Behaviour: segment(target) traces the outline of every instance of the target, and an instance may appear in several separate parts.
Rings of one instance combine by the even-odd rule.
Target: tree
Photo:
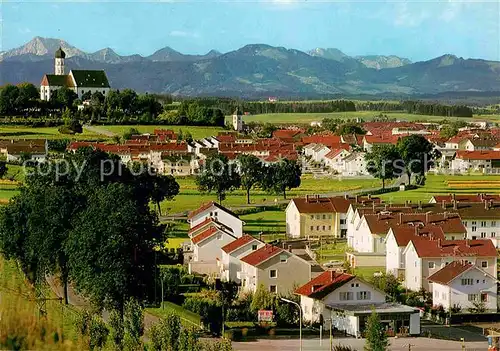
[[[17,85],[18,89],[18,96],[16,100],[16,104],[19,109],[23,109],[35,107],[36,102],[40,96],[38,89],[34,85],[30,83],[21,83]]]
[[[444,138],[448,139],[458,134],[458,128],[451,124],[447,124],[443,126],[440,131],[440,136]]]
[[[367,171],[374,177],[382,180],[382,188],[385,189],[385,180],[390,180],[398,177],[396,165],[397,161],[402,159],[395,145],[389,144],[378,144],[373,146],[372,151],[365,155],[365,159],[367,162]]]
[[[110,314],[109,322],[111,329],[111,337],[115,346],[116,350],[123,350],[123,341],[125,332],[124,329],[124,324],[123,317],[120,310],[113,309]]]
[[[366,342],[364,347],[365,351],[384,351],[388,350],[389,344],[388,338],[385,330],[382,324],[378,315],[373,308],[371,315],[368,319],[365,334],[366,332]]]
[[[227,156],[219,154],[214,154],[207,158],[205,162],[205,168],[196,178],[196,182],[200,191],[209,193],[216,192],[219,203],[221,203],[225,198],[226,192],[236,190],[241,184],[240,177],[234,164],[229,163]]]
[[[133,135],[138,135],[141,133],[135,128],[128,128],[130,129],[123,134],[123,139],[126,140],[130,140]]]
[[[256,314],[258,310],[267,309],[272,309],[274,304],[274,298],[272,294],[261,284],[262,285],[259,285],[254,294],[251,302],[250,309]]]
[[[143,308],[136,299],[132,297],[127,302],[125,305],[124,318],[124,329],[126,342],[130,349],[134,350],[138,349],[141,344],[141,338],[144,332],[144,312]]]
[[[0,89],[0,115],[12,115],[17,113],[17,109],[18,107],[16,102],[19,96],[19,88],[16,86],[8,84]]]
[[[353,123],[346,123],[339,126],[336,132],[337,135],[360,134],[366,134],[366,132],[360,125]]]
[[[265,172],[265,176],[262,181],[262,185],[263,189],[271,193],[282,194],[284,199],[286,199],[286,190],[299,187],[301,183],[301,169],[299,164],[295,161],[291,161],[287,159],[283,159],[278,162],[270,165]]]
[[[250,204],[250,190],[261,182],[263,178],[265,170],[260,159],[253,155],[241,154],[243,155],[238,156],[239,170],[241,181],[242,187],[246,190],[247,198],[247,204]]]
[[[156,175],[154,178],[153,188],[151,193],[152,199],[157,205],[159,215],[162,216],[160,203],[164,200],[171,200],[178,194],[180,189],[179,185],[175,179],[172,175]]]
[[[433,145],[421,135],[412,135],[405,137],[398,140],[397,147],[403,161],[408,178],[408,184],[411,184],[411,173],[417,173],[424,178],[425,172],[433,165],[433,161],[435,157],[435,153],[433,153]]]
[[[72,90],[68,88],[62,87],[57,90],[54,95],[51,95],[51,100],[55,103],[58,108],[66,108],[66,107],[71,109],[73,107],[73,103],[78,97],[76,93]]]

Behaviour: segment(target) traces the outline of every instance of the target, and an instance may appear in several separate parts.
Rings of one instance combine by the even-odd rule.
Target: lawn
[[[200,139],[211,136],[216,136],[220,132],[225,131],[223,128],[217,127],[184,126],[155,125],[106,125],[102,126],[97,127],[117,134],[122,135],[131,128],[136,128],[139,132],[144,133],[153,133],[155,129],[168,129],[173,130],[177,133],[182,130],[183,133],[189,132],[194,139]]]
[[[104,136],[96,133],[90,132],[84,129],[84,133],[72,135],[62,134],[58,132],[58,127],[39,127],[35,128],[23,126],[8,126],[6,127],[0,127],[0,139],[67,139],[73,139],[96,140],[105,138]]]
[[[244,232],[251,235],[258,236],[259,233],[268,234],[282,234],[286,233],[285,212],[283,211],[266,211],[245,215],[239,216],[245,223]]]
[[[358,267],[354,269],[354,274],[361,277],[362,278],[369,281],[373,278],[373,274],[379,272],[385,272],[385,267]]]
[[[346,119],[360,118],[366,121],[368,121],[382,114],[387,115],[388,118],[393,118],[398,120],[415,121],[440,121],[446,119],[442,116],[437,116],[417,115],[400,112],[359,111],[350,111],[348,112],[318,113],[285,113],[263,114],[243,116],[243,121],[248,122],[290,123],[306,123],[308,124],[314,121],[320,121],[325,118]],[[498,121],[500,117],[499,115],[482,115],[473,117],[472,119]],[[469,118],[446,118],[449,120],[472,120]],[[226,120],[231,122],[231,116],[227,116]]]
[[[401,192],[396,192],[379,195],[385,202],[402,203],[406,200],[410,200],[414,203],[419,201],[428,202],[433,195],[454,193],[458,194],[493,193],[500,193],[500,187],[495,184],[500,181],[500,176],[496,175],[436,175],[428,174],[425,186],[412,190]]]
[[[201,326],[201,317],[197,314],[187,310],[180,306],[171,302],[163,302],[163,308],[146,308],[146,311],[160,318],[168,318],[171,313],[178,315],[181,319],[181,323],[185,326],[190,328],[194,326],[199,327]]]
[[[316,251],[318,255],[317,258],[318,262],[323,263],[331,261],[344,261],[346,257],[345,258],[345,254],[347,249],[347,242],[337,242],[339,243],[323,244],[319,247],[321,248]]]
[[[309,175],[302,176],[302,182],[300,187],[287,192],[287,198],[299,197],[308,194],[323,194],[327,193],[340,194],[344,192],[353,190],[380,187],[381,181],[374,179],[337,179],[327,178],[315,179]],[[203,203],[210,201],[217,201],[216,194],[201,194],[198,190],[193,177],[179,177],[177,180],[180,186],[180,193],[175,197],[173,201],[165,201],[161,203],[162,213],[184,213],[197,208]],[[283,200],[282,196],[267,193],[257,189],[251,191],[251,204],[273,203],[277,201]],[[246,192],[240,189],[233,192],[229,193],[223,203],[224,206],[233,207],[242,206],[246,206]]]

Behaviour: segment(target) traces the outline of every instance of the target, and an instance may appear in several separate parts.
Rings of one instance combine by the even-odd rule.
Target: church
[[[70,70],[69,74],[65,74],[65,67],[64,62],[66,55],[62,48],[59,48],[55,54],[55,74],[45,74],[42,80],[40,90],[40,99],[42,100],[49,101],[52,92],[61,88],[65,87],[72,90],[77,94],[80,100],[84,94],[89,92],[92,94],[96,92],[101,92],[105,97],[111,88],[105,72],[102,70]]]

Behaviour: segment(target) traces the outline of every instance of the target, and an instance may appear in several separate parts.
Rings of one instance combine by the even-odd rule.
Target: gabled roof
[[[340,273],[332,271],[326,271],[321,274],[296,290],[295,293],[301,295],[316,299],[321,299],[325,297],[329,294],[353,279],[356,278],[355,276],[350,274],[344,273]]]
[[[450,256],[457,257],[466,257],[470,256],[485,257],[496,257],[497,253],[496,249],[491,240],[444,240],[446,241],[438,240],[432,240],[412,239],[411,241],[419,257],[422,258],[429,257],[429,258]]]
[[[197,244],[202,241],[209,238],[210,237],[219,232],[223,233],[222,232],[224,231],[217,229],[219,228],[211,227],[199,234],[191,238],[193,244]]]
[[[360,197],[362,196],[350,197],[337,196],[335,197],[323,197],[316,195],[309,195],[303,198],[296,198],[292,199],[300,213],[347,213],[350,204],[363,203],[380,203],[380,198],[370,197]]]
[[[104,88],[109,88],[110,86],[106,75],[103,70],[71,70],[69,75],[72,75],[77,87],[83,87]]]
[[[238,215],[221,205],[214,201],[211,201],[204,204],[197,209],[193,211],[191,211],[188,215],[188,219],[192,218],[197,215],[207,210],[211,207],[214,206],[223,211],[239,219]]]
[[[492,200],[496,201],[500,201],[500,194],[450,194],[446,195],[436,195],[432,198],[438,203],[442,203],[442,200],[450,204],[453,200],[462,202],[482,203],[486,200],[488,201]]]
[[[213,218],[209,217],[200,223],[189,229],[188,234],[190,234],[195,231],[211,223],[215,223],[216,222]]]
[[[249,243],[253,241],[259,241],[259,240],[250,235],[246,234],[243,235],[243,236],[222,247],[221,249],[226,253],[230,253]]]
[[[464,262],[458,261],[454,261],[433,274],[427,278],[429,281],[445,285],[447,285],[462,274],[474,267],[472,264]]]
[[[400,247],[406,247],[409,242],[414,239],[418,239],[418,238],[431,240],[434,239],[439,239],[444,240],[445,238],[443,229],[441,227],[431,226],[426,226],[422,227],[418,226],[412,227],[405,227],[397,226],[391,229],[396,241],[397,245]]]
[[[241,261],[253,266],[257,266],[271,258],[281,253],[286,252],[285,250],[273,245],[267,244],[266,245],[257,250],[242,258],[241,257]]]
[[[68,75],[64,75],[46,74],[42,79],[41,85],[43,86],[64,87],[70,87],[74,86],[71,79]]]
[[[483,150],[477,151],[470,151],[458,150],[456,153],[456,158],[458,159],[473,160],[500,160],[500,151]]]

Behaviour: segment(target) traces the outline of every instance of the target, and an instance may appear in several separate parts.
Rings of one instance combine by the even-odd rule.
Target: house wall
[[[380,303],[385,302],[385,294],[375,289],[370,285],[357,278],[355,278],[334,291],[324,298],[325,305],[333,304],[338,305],[351,305],[356,303],[361,304]],[[340,297],[341,293],[345,293],[347,292],[351,292],[354,300],[341,300]],[[357,295],[358,292],[370,292],[370,299],[360,300]]]
[[[222,252],[223,271],[222,276],[224,280],[229,281],[233,281],[239,283],[242,281],[238,276],[238,272],[241,272],[242,263],[240,259],[246,256],[254,251],[254,244],[257,250],[258,249],[265,245],[265,244],[257,240],[255,240],[246,244],[234,251],[228,254],[221,250]]]
[[[482,218],[469,218],[463,217],[462,221],[467,230],[467,239],[491,239],[496,248],[500,248],[500,218],[497,219],[493,217],[488,219]],[[484,211],[487,212],[487,210]]]
[[[292,293],[299,286],[303,285],[311,280],[311,265],[307,262],[288,252],[284,251],[283,253],[279,254],[264,262],[258,266],[256,278],[257,278],[257,286],[262,285],[269,291],[271,285],[275,285],[277,294],[285,294]],[[277,270],[277,278],[270,278],[270,270]],[[281,254],[287,256],[287,261],[282,263],[280,260]]]
[[[286,231],[287,235],[293,238],[299,238],[301,235],[301,222],[300,224],[301,217],[297,207],[293,201],[290,201],[287,207],[285,212],[286,218]]]
[[[333,326],[337,329],[341,331],[345,331],[348,335],[358,336],[360,335],[359,326],[359,321],[358,317],[354,316],[346,315],[341,312],[331,311],[330,317],[333,322]]]
[[[309,213],[300,215],[301,233],[301,237],[308,236],[331,236],[335,237],[340,236],[340,232],[339,225],[340,220],[337,213],[331,212],[325,213]]]
[[[386,239],[386,273],[391,274],[397,277],[398,270],[404,268],[404,261],[402,257],[402,249],[399,247],[391,230],[390,230],[388,235]]]
[[[198,224],[204,221],[206,218],[211,217],[217,219],[217,221],[232,229],[233,231],[233,235],[237,238],[241,237],[243,233],[243,222],[238,218],[214,206],[212,206],[201,213],[198,214],[190,219],[190,227],[192,228]]]
[[[236,239],[233,238],[233,237],[221,231],[206,239],[202,241],[197,244],[193,244],[194,250],[193,261],[197,262],[202,261],[211,261],[222,258],[222,252],[221,247],[226,245]]]
[[[316,300],[312,298],[305,296],[300,295],[300,302],[303,313],[303,319],[310,323],[316,323],[320,321],[320,316],[323,315],[323,320],[324,320],[330,317],[325,314],[325,307],[324,303],[320,300]]]
[[[406,249],[404,256],[405,256],[405,277],[404,284],[406,288],[411,290],[418,291],[422,286],[422,272],[421,268],[422,264],[421,260],[418,256],[411,242]]]

